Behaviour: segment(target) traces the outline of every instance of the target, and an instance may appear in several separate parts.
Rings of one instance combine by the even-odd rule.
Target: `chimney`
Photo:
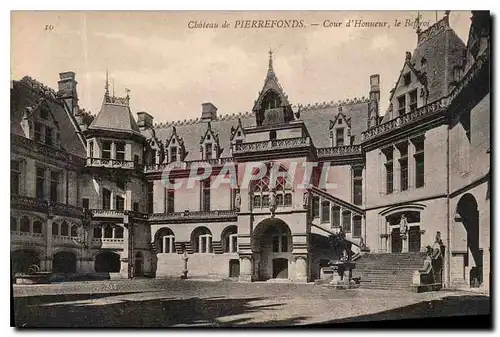
[[[68,72],[63,72],[59,74],[60,78],[58,82],[58,88],[60,96],[66,103],[73,114],[77,114],[79,110],[78,107],[77,84],[77,82],[75,79],[75,72],[70,71]]]
[[[367,128],[369,129],[379,124],[379,113],[380,91],[380,74],[374,74],[370,76],[370,88],[369,99]]]
[[[201,121],[209,121],[213,120],[217,118],[217,109],[212,103],[208,102],[206,103],[202,103],[202,112]]]
[[[138,112],[137,115],[138,115],[138,119],[137,124],[140,130],[142,131],[144,130],[153,128],[153,123],[154,119],[151,115],[146,112]]]

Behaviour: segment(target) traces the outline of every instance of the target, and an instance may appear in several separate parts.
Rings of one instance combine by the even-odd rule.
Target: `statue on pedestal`
[[[408,229],[408,225],[406,216],[404,214],[401,216],[400,225],[400,235],[403,240],[405,240],[407,235]]]
[[[235,196],[234,205],[236,211],[240,211],[241,203],[241,197],[239,189],[237,189],[236,192]]]
[[[181,256],[181,258],[184,262],[184,267],[182,271],[181,278],[182,279],[187,279],[188,269],[188,254],[184,244],[182,247],[183,252]]]
[[[272,190],[269,195],[269,208],[273,216],[276,209],[276,192],[273,190]]]
[[[306,209],[308,208],[309,202],[309,192],[305,192],[303,195],[303,208]]]

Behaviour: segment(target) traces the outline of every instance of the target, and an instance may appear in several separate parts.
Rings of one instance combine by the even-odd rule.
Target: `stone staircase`
[[[410,290],[414,271],[422,267],[426,254],[421,252],[413,252],[411,253],[395,253],[373,254],[364,254],[355,261],[356,266],[353,272],[353,278],[360,278],[360,288],[371,289],[404,290]]]

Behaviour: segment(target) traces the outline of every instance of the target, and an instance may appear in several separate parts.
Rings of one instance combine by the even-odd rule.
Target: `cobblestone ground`
[[[249,283],[142,279],[133,280],[73,282],[45,285],[13,285],[16,327],[160,327],[175,326],[285,326],[318,323],[334,323],[358,321],[483,314],[490,314],[490,297],[482,295],[460,292],[438,292],[418,294],[406,292],[358,289],[352,290],[334,290],[310,284],[270,283]]]

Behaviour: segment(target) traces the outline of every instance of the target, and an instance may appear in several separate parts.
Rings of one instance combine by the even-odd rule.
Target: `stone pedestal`
[[[252,280],[252,262],[251,257],[247,256],[243,256],[245,257],[240,257],[240,272],[239,281],[244,282],[251,282]]]
[[[295,257],[295,274],[294,281],[301,282],[307,282],[307,258],[304,256],[299,256]]]
[[[352,279],[352,271],[355,267],[355,263],[348,261],[332,261],[329,263],[330,267],[329,268],[331,272],[331,279],[325,286],[335,289],[343,289],[341,290],[356,288],[359,286]],[[323,275],[330,274],[324,267]]]

